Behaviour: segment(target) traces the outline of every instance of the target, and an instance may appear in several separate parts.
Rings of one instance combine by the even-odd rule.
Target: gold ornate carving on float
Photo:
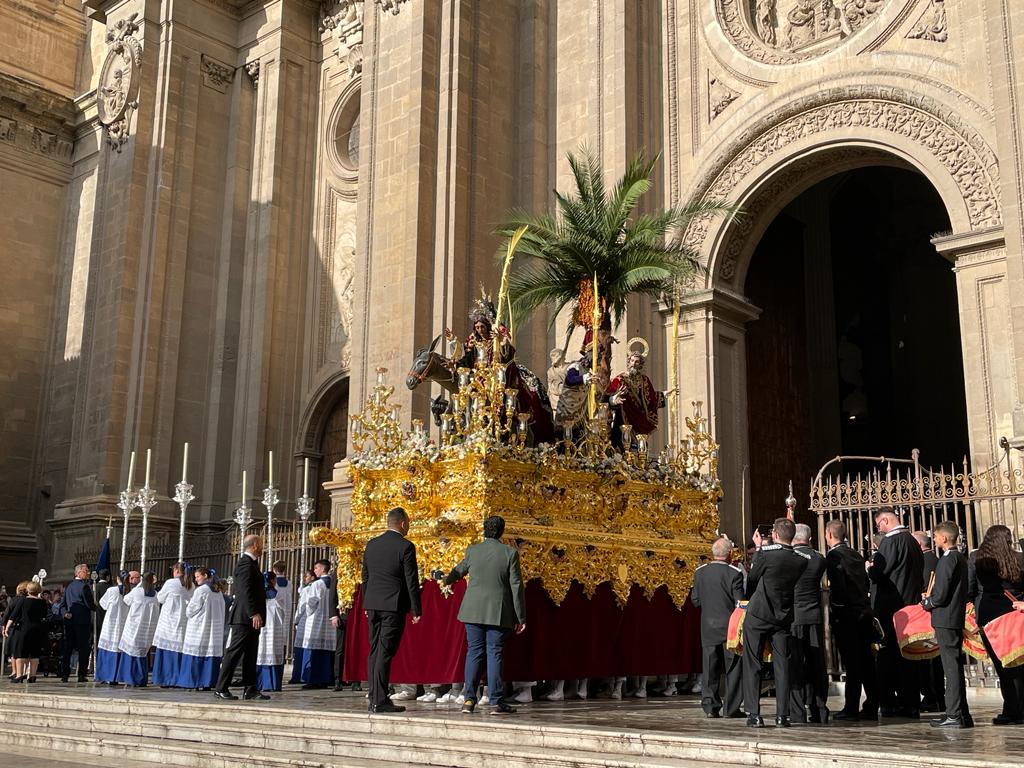
[[[519,549],[524,578],[538,579],[553,601],[559,605],[575,580],[590,598],[599,584],[609,582],[619,603],[624,605],[634,584],[649,598],[663,585],[677,607],[682,607],[691,586],[694,571],[717,534],[720,485],[717,476],[717,449],[697,402],[693,418],[687,418],[688,437],[656,457],[647,456],[646,438],[627,439],[624,453],[611,448],[607,406],[599,406],[584,437],[531,447],[527,414],[519,414],[514,390],[505,388],[505,366],[480,357],[474,369],[459,368],[460,389],[452,396],[452,411],[442,416],[440,446],[429,437],[422,422],[414,419],[409,433],[400,428],[398,405],[389,402],[394,389],[385,383],[386,369],[377,368],[377,381],[362,413],[353,416],[352,527],[348,530],[314,529],[309,536],[314,543],[334,545],[338,553],[338,590],[342,604],[349,605],[360,581],[364,543],[384,530],[387,511],[402,505],[411,515],[410,538],[416,545],[422,579],[436,569],[448,572],[462,557],[467,546],[481,537],[483,519],[497,513],[506,519],[505,541]]]

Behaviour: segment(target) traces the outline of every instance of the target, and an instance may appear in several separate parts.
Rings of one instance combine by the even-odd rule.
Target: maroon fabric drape
[[[523,635],[509,637],[505,650],[503,675],[506,680],[531,680],[632,675],[683,674],[700,670],[701,656],[699,629],[700,612],[688,599],[682,610],[676,609],[663,586],[649,602],[635,586],[624,609],[617,606],[609,584],[601,584],[590,601],[575,581],[560,606],[555,605],[539,583],[531,580],[526,589],[527,629]],[[415,626],[407,618],[406,631],[391,670],[392,682],[428,684],[462,682],[466,647],[464,628],[457,618],[466,583],[456,583],[452,597],[444,598],[435,582],[427,582],[422,591],[423,620]],[[360,589],[347,618],[344,679],[366,680],[369,645],[367,623],[362,608],[362,593]]]

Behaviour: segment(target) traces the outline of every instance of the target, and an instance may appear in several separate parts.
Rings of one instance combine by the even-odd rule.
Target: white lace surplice
[[[128,609],[118,586],[110,586],[99,601],[100,607],[106,612],[97,645],[99,649],[115,653],[119,652],[119,645],[128,615]]]
[[[336,629],[330,624],[330,601],[337,598],[331,595],[329,585],[322,579],[317,579],[302,591],[300,598],[301,619],[297,619],[299,625],[296,635],[296,645],[305,649],[334,651],[336,646]]]
[[[157,595],[157,599],[162,607],[154,638],[154,645],[158,648],[181,653],[187,624],[186,607],[191,595],[191,591],[186,589],[178,578],[171,578],[166,581]]]
[[[155,594],[147,597],[141,587],[136,587],[124,596],[123,600],[128,609],[128,614],[119,645],[120,651],[134,657],[142,657],[147,655],[152,645],[159,617],[160,607]]]
[[[224,648],[225,602],[221,594],[212,592],[209,586],[205,584],[196,589],[186,608],[187,624],[183,645],[183,652],[191,656],[200,657],[222,657]]]
[[[257,664],[263,666],[276,666],[284,663],[284,652],[287,615],[284,611],[284,605],[280,600],[280,592],[277,597],[266,599],[266,622],[260,633]]]

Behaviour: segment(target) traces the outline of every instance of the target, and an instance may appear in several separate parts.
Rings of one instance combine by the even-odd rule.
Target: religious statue
[[[588,416],[588,407],[591,383],[594,378],[591,370],[593,359],[590,350],[585,348],[579,359],[569,365],[565,371],[563,388],[558,399],[555,411],[555,423],[567,433],[585,424]],[[600,388],[599,396],[603,398],[604,390]]]
[[[123,69],[114,67],[111,71],[109,82],[100,84],[100,95],[103,111],[113,119],[121,114],[127,98],[126,89],[123,80]]]
[[[672,392],[665,392],[655,389],[649,377],[643,372],[649,350],[647,342],[640,338],[633,338],[628,344],[627,370],[612,379],[608,391],[610,396],[609,401],[615,410],[615,427],[613,431],[613,444],[622,424],[630,425],[635,436],[648,436],[657,428],[659,419],[658,409],[665,407],[667,396]],[[640,349],[632,348],[639,342]]]
[[[774,47],[777,43],[777,36],[776,32],[777,24],[777,0],[757,0],[755,10],[755,28],[759,38],[767,45]]]
[[[475,302],[468,315],[473,328],[464,343],[462,353],[455,352],[455,367],[473,368],[478,361],[492,364],[496,338],[499,352],[499,362],[506,364],[508,368],[507,374],[515,374],[515,365],[510,365],[514,360],[516,351],[506,326],[500,324],[495,329],[496,309],[491,297],[481,287],[481,295]],[[446,339],[453,340],[454,336],[450,329],[445,330]],[[514,382],[509,382],[507,386],[515,386]]]
[[[551,364],[547,371],[546,377],[549,397],[553,410],[557,410],[557,406],[558,400],[564,388],[566,376],[569,364],[565,362],[565,351],[557,347],[551,350],[549,354]]]

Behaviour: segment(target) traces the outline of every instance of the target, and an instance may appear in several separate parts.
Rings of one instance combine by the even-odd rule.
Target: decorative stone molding
[[[816,57],[833,49],[866,25],[889,0],[796,0],[784,2],[778,0],[716,0],[716,10],[721,27],[736,48],[749,57],[766,64],[779,65],[799,63]]]
[[[871,86],[853,86],[822,91],[790,103],[781,111],[747,129],[725,148],[716,161],[697,183],[694,199],[733,200],[741,181],[756,167],[769,158],[782,156],[787,145],[812,136],[847,136],[850,128],[868,128],[886,132],[917,143],[944,167],[962,195],[973,230],[1002,224],[999,196],[999,170],[994,153],[982,139],[962,122],[958,115],[926,97],[902,93],[894,89]],[[696,249],[702,245],[710,230],[711,220],[704,218],[692,223],[685,234],[685,243]],[[736,264],[726,253],[719,261],[722,277],[731,279]],[[768,184],[782,183],[777,178]]]
[[[255,60],[245,64],[244,68],[251,82],[253,88],[257,89],[260,73],[260,60]]]
[[[709,113],[709,122],[718,117],[723,111],[739,97],[739,93],[735,92],[723,83],[720,78],[713,76],[708,71],[708,91]]]
[[[99,121],[105,127],[107,144],[119,153],[129,135],[131,117],[138,104],[137,99],[140,81],[139,69],[141,65],[142,46],[133,36],[141,27],[136,21],[138,14],[133,12],[128,18],[119,20],[114,26],[107,30],[106,41],[110,49],[100,70],[97,88],[97,104]]]
[[[209,87],[222,93],[226,93],[228,88],[234,79],[236,69],[205,54],[201,54],[201,67],[204,85]]]
[[[948,40],[948,30],[945,4],[945,0],[930,0],[929,4],[906,36],[911,39],[918,39],[943,43]]]
[[[363,0],[324,0],[320,7],[321,19],[319,28],[321,33],[325,35],[324,43],[325,47],[333,46],[333,52],[339,62],[346,65],[350,79],[361,74],[363,63],[363,17],[364,5]]]
[[[33,154],[64,163],[70,163],[73,147],[75,106],[72,100],[55,94],[21,79],[0,73],[0,144],[27,154]]]
[[[374,0],[384,11],[389,11],[394,15],[398,15],[403,4],[409,2],[409,0]]]

